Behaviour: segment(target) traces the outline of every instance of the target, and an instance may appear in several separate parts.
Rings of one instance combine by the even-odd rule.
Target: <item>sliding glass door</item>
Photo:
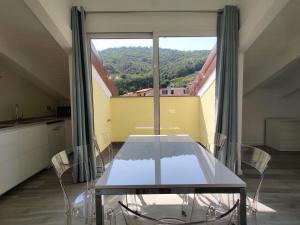
[[[199,78],[199,74],[212,48],[215,44],[217,38],[199,37],[171,37],[148,33],[144,34],[104,34],[91,38],[91,47],[92,63],[93,85],[94,89],[95,123],[96,130],[111,129],[114,141],[122,141],[132,134],[188,134],[197,139],[199,135],[198,127],[201,117],[201,108],[197,94],[190,92],[191,85]],[[110,101],[109,106],[102,105],[108,95]],[[103,107],[109,107],[106,111]]]
[[[153,80],[153,42],[152,35],[148,34],[140,34],[136,36],[134,34],[130,35],[112,35],[108,37],[91,38],[91,48],[96,54],[101,68],[98,72],[94,70],[95,64],[92,69],[94,84],[95,125],[96,133],[106,129],[109,124],[112,135],[114,141],[123,141],[127,139],[128,135],[137,134],[154,134],[154,102],[153,95],[154,91]],[[109,119],[101,118],[105,109],[102,107],[110,107],[105,111],[109,111]],[[107,96],[109,99],[109,105],[103,105]],[[114,93],[110,88],[115,89]],[[108,87],[109,90],[105,91]]]
[[[160,134],[188,134],[196,140],[198,140],[201,132],[200,124],[203,123],[202,109],[200,99],[196,92],[191,90],[201,75],[201,70],[206,61],[211,50],[214,46],[216,42],[216,38],[212,37],[171,37],[166,36],[162,37],[159,37],[159,92],[160,98],[159,102],[160,108]]]

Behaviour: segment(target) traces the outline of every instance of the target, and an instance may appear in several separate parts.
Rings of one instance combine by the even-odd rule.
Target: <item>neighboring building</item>
[[[153,96],[153,88],[144,88],[146,89],[142,89],[135,92],[136,94],[136,96]]]
[[[186,88],[182,87],[178,88],[169,87],[165,88],[161,88],[160,91],[160,96],[187,96],[188,94],[188,92]]]
[[[187,89],[182,87],[183,88],[175,88],[167,87],[169,88],[164,88],[160,89],[160,96],[187,96],[189,95]],[[131,97],[134,96],[140,96],[144,97],[149,96],[153,96],[153,88],[144,88],[146,89],[142,89],[135,92],[130,92],[126,94],[122,95],[125,96]]]
[[[123,95],[124,96],[132,97],[133,96],[143,96],[141,97],[148,96],[153,96],[153,88],[144,88],[146,89],[141,89],[137,91],[133,92],[130,92]]]

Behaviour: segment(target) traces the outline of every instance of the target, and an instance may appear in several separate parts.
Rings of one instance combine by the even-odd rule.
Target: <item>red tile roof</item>
[[[108,72],[105,68],[103,64],[103,62],[95,47],[94,47],[92,43],[91,50],[91,61],[93,66],[94,66],[98,73],[101,78],[107,87],[110,91],[113,97],[114,96],[119,96],[117,87],[113,84],[112,80],[109,78],[110,76]]]
[[[197,95],[197,94],[204,84],[212,74],[216,67],[216,45],[215,45],[209,54],[207,59],[201,70],[195,79],[192,83],[190,87],[190,95],[193,96]]]
[[[144,88],[146,89],[141,89],[137,91],[134,91],[137,93],[146,92],[153,89],[154,88]]]

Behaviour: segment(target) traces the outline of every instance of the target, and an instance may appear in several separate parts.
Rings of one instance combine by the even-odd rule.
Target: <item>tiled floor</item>
[[[41,172],[29,179],[4,195],[0,197],[0,225],[63,225],[65,221],[64,218],[64,205],[62,193],[55,174],[52,168]],[[300,225],[300,152],[280,152],[268,149],[272,156],[272,162],[266,174],[261,193],[258,217],[258,224],[263,225],[269,225],[273,224],[284,225]],[[252,169],[245,172],[245,180],[248,185],[248,191],[252,193],[255,188],[257,177]],[[181,202],[181,198],[175,195],[173,196],[167,196],[159,199],[161,206],[172,201],[172,207],[178,207]],[[154,200],[154,196],[144,199],[149,202]],[[166,211],[161,211],[162,215],[166,214]]]

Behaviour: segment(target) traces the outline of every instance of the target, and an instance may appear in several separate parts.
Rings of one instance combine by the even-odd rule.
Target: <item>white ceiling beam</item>
[[[72,46],[72,36],[70,20],[71,0],[24,0],[27,5],[48,31],[65,52],[68,54],[71,52]]]
[[[290,0],[265,0],[263,1],[259,1],[259,2],[252,11],[251,13],[245,21],[240,29],[240,45],[239,49],[242,53],[246,51],[262,33],[265,29],[273,20],[279,13],[287,4]]]

